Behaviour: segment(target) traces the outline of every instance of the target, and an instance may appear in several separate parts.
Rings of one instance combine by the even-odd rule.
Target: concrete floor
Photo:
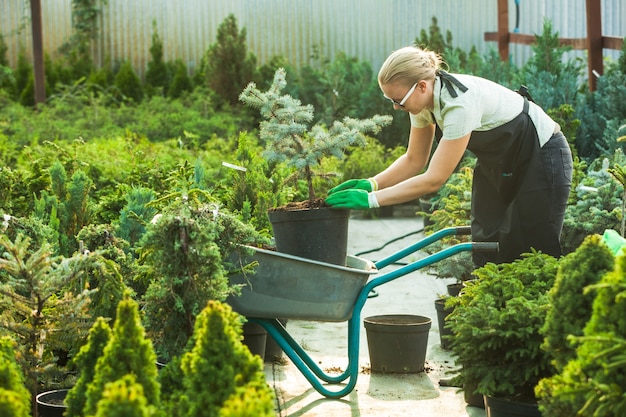
[[[407,375],[371,373],[366,333],[362,324],[360,333],[359,364],[360,371],[355,389],[348,395],[338,400],[325,398],[315,390],[290,360],[283,355],[283,360],[278,363],[265,363],[266,378],[275,391],[277,399],[277,414],[282,417],[310,416],[339,417],[375,416],[380,417],[411,416],[486,417],[485,409],[467,406],[463,392],[456,388],[439,386],[439,380],[453,374],[455,367],[453,358],[448,351],[441,348],[434,300],[446,292],[446,285],[452,281],[437,278],[422,269],[394,280],[377,288],[378,296],[368,299],[362,311],[362,317],[383,314],[414,314],[432,318],[424,372]],[[347,323],[313,322],[290,320],[287,325],[287,330],[323,370],[345,369],[347,362]],[[354,255],[377,248],[394,239],[422,229],[422,219],[411,214],[379,219],[365,219],[354,212],[349,225],[349,254]],[[424,234],[418,233],[397,241],[378,251],[361,255],[365,259],[376,261],[419,240]],[[406,258],[404,262],[412,262],[424,254],[417,253]],[[391,264],[380,272],[385,273],[396,267]]]

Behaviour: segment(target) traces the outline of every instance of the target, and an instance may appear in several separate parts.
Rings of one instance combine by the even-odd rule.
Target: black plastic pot
[[[279,210],[267,212],[272,226],[277,251],[300,257],[343,266],[346,264],[348,229],[350,210],[336,209],[325,207],[316,209],[294,210]]]
[[[370,359],[371,371],[383,373],[418,373],[424,370],[425,360],[428,343],[428,335],[432,320],[427,317],[412,315],[382,315],[368,317],[363,320],[366,331]]]
[[[484,400],[487,417],[541,417],[541,413],[536,403],[523,403],[517,402],[504,398],[500,398],[488,396],[484,396]]]
[[[435,307],[437,314],[438,327],[439,331],[441,347],[446,350],[450,348],[450,339],[453,335],[453,332],[449,328],[445,326],[445,322],[446,318],[452,311],[452,309],[445,309],[445,298],[435,299]]]
[[[243,344],[247,346],[251,353],[260,356],[264,361],[265,354],[267,335],[267,331],[260,325],[256,323],[250,322],[246,322],[243,326]]]
[[[266,341],[265,347],[264,362],[278,362],[282,359],[283,351],[276,341],[268,334]],[[288,320],[286,319],[278,319],[284,327],[286,327]]]
[[[65,398],[67,395],[68,389],[61,389],[59,390],[46,391],[37,395],[36,399],[38,416],[41,417],[62,417],[67,408],[67,407],[64,403]]]

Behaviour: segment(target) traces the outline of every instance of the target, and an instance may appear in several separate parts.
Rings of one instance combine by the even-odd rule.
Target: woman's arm
[[[470,138],[470,133],[462,138],[451,140],[441,140],[438,145],[432,157],[427,170],[422,174],[410,176],[395,185],[381,189],[375,193],[377,199],[380,206],[384,206],[402,203],[409,201],[430,193],[435,192],[443,185],[454,171],[464,154]],[[379,175],[381,176],[391,170],[402,158],[401,157],[385,171]],[[404,166],[405,161],[401,161],[398,166]],[[406,154],[402,157],[409,155],[408,149]],[[384,180],[389,179],[384,176]],[[416,129],[418,132],[422,129]],[[376,178],[378,182],[378,176]]]
[[[383,171],[374,177],[377,182],[380,190],[397,184],[422,172],[426,165],[430,156],[435,132],[435,124],[422,128],[411,127],[407,149],[406,153],[401,156]]]

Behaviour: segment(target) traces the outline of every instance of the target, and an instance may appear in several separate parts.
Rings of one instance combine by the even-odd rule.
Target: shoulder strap
[[[468,88],[462,84],[459,80],[445,71],[441,69],[437,71],[437,75],[439,75],[441,79],[442,85],[444,85],[448,91],[450,95],[454,98],[458,97],[458,94],[454,88],[453,83],[462,93],[467,92]]]

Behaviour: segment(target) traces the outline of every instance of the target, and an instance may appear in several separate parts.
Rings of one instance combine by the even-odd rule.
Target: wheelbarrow
[[[258,262],[253,274],[240,273],[229,276],[231,285],[243,285],[241,295],[228,297],[227,301],[235,311],[247,317],[249,321],[260,324],[276,342],[312,386],[322,395],[329,398],[340,398],[350,394],[356,385],[358,374],[359,345],[361,318],[361,311],[371,291],[379,286],[463,251],[494,251],[498,249],[498,242],[466,242],[457,244],[383,274],[381,270],[441,239],[449,236],[470,234],[470,226],[444,228],[401,250],[374,263],[361,258],[348,255],[346,267],[293,256],[283,253],[250,247],[252,254],[236,261],[242,264]],[[348,365],[345,371],[339,375],[330,375],[324,372],[297,342],[293,339],[278,318],[311,321],[334,322],[348,321]]]

